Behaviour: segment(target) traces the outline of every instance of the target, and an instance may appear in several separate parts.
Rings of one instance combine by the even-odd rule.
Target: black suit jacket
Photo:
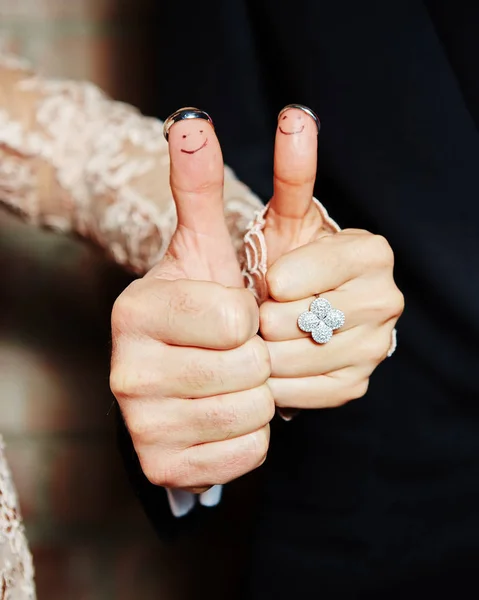
[[[465,597],[460,586],[475,583],[479,550],[479,134],[479,4],[463,0],[317,1],[274,2],[270,0],[206,0],[200,5],[189,0],[180,3],[162,2],[158,29],[160,65],[158,115],[163,118],[179,106],[196,105],[212,114],[228,165],[265,200],[271,192],[272,154],[277,111],[290,102],[310,105],[322,118],[317,194],[341,226],[363,227],[387,236],[396,254],[396,278],[406,298],[406,311],[399,323],[399,349],[375,372],[367,396],[340,409],[301,413],[291,424],[281,424],[273,431],[270,455],[264,470],[264,487],[253,548],[248,598],[300,598],[312,589],[322,598],[408,598],[425,591],[431,596],[454,590],[454,597]],[[137,471],[136,487],[158,531],[165,528],[169,518],[158,508],[165,495],[142,480]]]

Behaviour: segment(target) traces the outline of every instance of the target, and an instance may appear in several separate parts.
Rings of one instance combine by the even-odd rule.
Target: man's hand
[[[269,299],[260,306],[260,331],[267,344],[271,359],[272,374],[268,383],[277,405],[284,408],[319,408],[339,406],[366,393],[371,373],[387,355],[391,346],[392,332],[404,306],[403,298],[393,279],[394,254],[385,238],[360,230],[347,230],[337,233],[325,219],[312,199],[317,166],[317,127],[315,121],[303,111],[292,107],[280,116],[276,138],[274,192],[266,217],[264,232],[267,247],[269,268],[266,277]],[[324,345],[315,344],[310,334],[300,331],[297,322],[299,315],[308,310],[317,293],[329,300],[332,306],[344,312],[346,320],[344,326]]]
[[[274,414],[274,401],[267,383],[270,373],[270,361],[266,343],[258,336],[259,312],[253,295],[243,287],[242,278],[223,215],[223,163],[220,147],[213,129],[206,120],[196,119],[176,123],[170,130],[171,184],[178,211],[178,226],[166,256],[148,275],[130,285],[116,302],[112,316],[113,347],[111,386],[117,399],[145,475],[153,484],[199,492],[213,484],[225,483],[259,466],[265,459],[269,442],[269,422]]]

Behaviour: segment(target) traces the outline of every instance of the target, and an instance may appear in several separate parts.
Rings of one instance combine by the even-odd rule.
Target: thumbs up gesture
[[[145,475],[156,485],[199,492],[213,484],[225,483],[259,466],[265,459],[269,442],[269,423],[275,412],[274,400],[267,383],[270,373],[270,361],[266,343],[257,334],[259,327],[259,310],[253,294],[244,288],[243,279],[224,219],[223,208],[223,162],[221,150],[212,125],[204,117],[177,121],[168,132],[171,163],[171,186],[177,208],[178,223],[165,258],[143,278],[132,283],[117,300],[112,313],[113,350],[111,374],[111,387],[118,401]]]
[[[388,243],[383,237],[362,230],[350,229],[342,231],[328,216],[324,208],[312,198],[317,166],[317,140],[319,121],[309,108],[292,105],[280,112],[276,136],[273,198],[253,228],[255,235],[249,237],[251,243],[260,238],[264,239],[250,255],[261,257],[253,273],[262,303],[260,309],[260,332],[267,345],[271,361],[271,376],[268,382],[277,406],[283,409],[336,407],[366,394],[370,376],[380,362],[393,351],[395,343],[395,325],[403,309],[403,298],[393,279],[394,255]]]
[[[154,484],[200,492],[213,484],[223,484],[259,466],[265,459],[269,442],[269,424],[277,405],[282,409],[334,407],[365,394],[371,372],[389,353],[392,332],[404,304],[393,278],[393,254],[385,239],[361,230],[340,231],[313,197],[317,163],[318,118],[306,107],[291,106],[280,113],[275,146],[274,196],[252,230],[259,245],[253,254],[261,258],[257,269],[248,273],[260,293],[260,308],[251,292],[244,288],[243,279],[224,219],[223,208],[223,160],[215,131],[204,112],[191,113],[195,118],[180,119],[187,113],[179,112],[168,132],[171,163],[171,186],[178,213],[178,225],[164,259],[143,278],[134,282],[117,300],[112,315],[113,345],[111,383],[145,474]]]

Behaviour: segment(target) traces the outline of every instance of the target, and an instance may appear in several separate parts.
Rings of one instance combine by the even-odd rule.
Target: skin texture
[[[178,227],[165,258],[144,277],[131,284],[116,301],[112,316],[113,348],[111,382],[145,474],[154,484],[199,492],[214,484],[225,483],[259,466],[265,460],[269,443],[269,424],[277,406],[284,408],[317,408],[338,406],[365,394],[371,373],[385,357],[390,345],[392,329],[403,308],[403,298],[393,281],[393,254],[385,238],[355,229],[332,234],[312,201],[317,164],[317,127],[312,117],[294,107],[281,115],[275,144],[274,193],[266,218],[265,234],[269,261],[267,282],[271,297],[258,308],[252,294],[243,287],[242,277],[223,217],[223,163],[221,150],[212,126],[203,119],[180,121],[170,129],[171,185],[178,211]],[[321,347],[297,327],[297,319],[319,292],[345,313],[347,321],[328,343]]]

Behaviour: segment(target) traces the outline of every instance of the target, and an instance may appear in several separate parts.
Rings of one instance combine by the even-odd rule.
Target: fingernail
[[[318,117],[314,111],[308,107],[300,104],[290,104],[283,108],[280,112],[278,116],[278,124],[282,121],[286,121],[287,117],[286,113],[292,109],[296,109],[301,111],[306,114],[311,118],[312,118],[316,125],[319,134],[320,128],[320,121]],[[302,131],[301,127],[298,128],[294,126],[290,127],[286,126],[286,123],[279,125],[279,129],[283,133],[287,135],[292,135],[303,132]]]
[[[208,121],[214,129],[214,125],[212,120],[208,113],[194,107],[186,107],[180,109],[176,111],[165,120],[164,124],[163,133],[167,142],[169,138],[169,132],[172,126],[176,123],[180,121],[191,119],[202,119]]]

